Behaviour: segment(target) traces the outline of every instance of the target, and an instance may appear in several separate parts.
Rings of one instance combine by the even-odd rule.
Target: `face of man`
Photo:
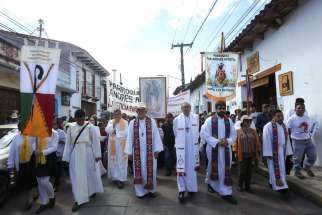
[[[305,111],[305,105],[303,104],[298,104],[296,107],[296,114],[299,116],[303,116]]]
[[[138,117],[139,119],[143,119],[147,116],[146,115],[147,112],[145,108],[140,108],[138,109],[137,110]]]
[[[250,110],[253,114],[254,113],[256,112],[256,107],[252,106],[251,105]]]
[[[269,111],[269,105],[263,105],[262,108],[262,112],[264,113],[268,113]]]
[[[116,111],[115,113],[114,111],[114,118],[116,121],[120,121],[120,120],[122,117],[122,115],[120,111]]]
[[[225,116],[226,110],[226,106],[224,105],[219,105],[218,107],[217,105],[216,111],[218,116],[222,117],[221,118]]]
[[[191,106],[187,104],[186,104],[182,106],[181,109],[183,113],[185,116],[189,116],[189,115],[191,111]]]
[[[282,124],[284,120],[283,113],[281,112],[277,112],[276,114],[275,112],[274,119],[277,123]]]
[[[52,125],[53,129],[56,129],[54,130],[58,129],[58,125],[56,120],[53,120]]]
[[[78,125],[82,126],[83,125],[85,121],[85,117],[76,117],[75,120]]]

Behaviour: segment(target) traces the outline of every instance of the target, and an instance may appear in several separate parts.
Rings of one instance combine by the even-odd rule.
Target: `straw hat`
[[[243,115],[241,118],[241,122],[243,122],[245,120],[252,120],[252,118],[251,117],[247,115]]]

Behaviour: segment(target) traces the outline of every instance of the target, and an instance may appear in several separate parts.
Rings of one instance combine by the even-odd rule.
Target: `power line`
[[[193,11],[192,10],[192,14],[189,20],[188,25],[186,31],[184,35],[183,41],[185,41],[185,39],[187,35],[188,31],[189,33],[190,28],[193,18],[196,8],[198,5],[199,0],[196,0]]]
[[[200,32],[203,26],[207,20],[209,16],[214,8],[218,1],[219,0],[214,0],[214,1],[210,9],[209,10],[207,15],[200,26],[193,39],[191,43],[193,44],[195,40]]]
[[[17,20],[22,24],[25,26],[30,29],[34,29],[34,26],[31,25],[20,18],[7,9],[2,7],[3,10],[6,11],[7,14],[9,14]]]
[[[25,26],[9,16],[9,15],[1,11],[0,10],[0,15],[1,15],[7,19],[7,20],[15,25],[21,29],[29,33],[33,32]]]
[[[178,29],[178,27],[176,27],[173,38],[172,43],[173,45]],[[184,2],[186,0],[182,0],[180,8],[183,8]],[[179,22],[181,22],[181,18],[180,16]]]
[[[241,2],[242,1],[236,1],[234,5],[232,6],[230,10],[226,15],[223,20],[222,25],[221,23],[221,26],[219,22],[220,27],[219,28],[215,28],[215,30],[209,35],[215,35],[212,37],[210,36],[211,38],[206,47],[206,49],[208,49],[210,45],[215,39],[218,35],[219,33],[220,35],[221,30],[227,22],[231,16],[232,13],[237,9]],[[205,44],[205,43],[201,46],[203,47]]]

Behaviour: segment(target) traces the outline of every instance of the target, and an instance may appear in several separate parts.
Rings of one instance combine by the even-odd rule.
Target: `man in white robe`
[[[124,153],[126,142],[128,126],[128,122],[122,118],[122,112],[118,109],[114,111],[114,119],[110,120],[106,128],[106,132],[107,132],[109,136],[108,149],[108,178],[115,182],[120,190],[124,187],[124,182],[127,181],[128,163],[128,156]]]
[[[208,161],[207,173],[206,178],[206,182],[208,185],[208,192],[216,192],[225,200],[233,204],[237,204],[237,200],[232,196],[232,190],[230,174],[230,170],[232,158],[231,146],[235,142],[236,136],[236,131],[233,123],[229,118],[225,117],[226,107],[225,102],[216,102],[216,108],[217,114],[207,119],[202,127],[201,131],[201,135],[203,139],[207,142],[207,147],[206,149]],[[214,151],[218,149],[217,156],[217,160],[214,161],[217,163],[217,171],[213,170],[214,163],[213,163]],[[217,131],[213,131],[214,126],[213,123],[216,122]],[[216,172],[216,178],[211,176]],[[214,132],[217,133],[217,136],[214,135]]]
[[[177,184],[179,192],[178,198],[180,203],[184,203],[185,193],[186,191],[191,195],[198,191],[197,176],[197,172],[199,169],[199,146],[198,142],[199,134],[199,117],[197,114],[191,113],[191,105],[188,103],[183,103],[181,108],[182,112],[180,115],[176,117],[173,124],[173,128],[175,137],[175,143],[177,162]]]
[[[157,126],[155,120],[150,118],[146,116],[147,110],[145,104],[141,103],[137,109],[138,117],[130,122],[128,130],[127,143],[125,149],[125,153],[129,155],[129,159],[133,160],[134,181],[135,193],[138,198],[142,198],[148,195],[149,197],[154,198],[156,190],[157,183],[156,179],[157,173],[157,160],[159,152],[163,151],[163,146]]]
[[[267,158],[267,163],[269,171],[269,182],[273,190],[279,191],[283,194],[287,194],[288,187],[286,179],[285,168],[285,162],[286,156],[294,154],[293,153],[287,129],[283,122],[284,118],[283,117],[283,113],[279,110],[275,111],[273,121],[265,125],[263,131],[263,156]],[[274,144],[276,144],[276,148],[274,150]]]
[[[101,152],[99,140],[96,133],[95,128],[89,123],[85,121],[85,112],[82,110],[77,110],[75,113],[75,123],[71,123],[67,131],[67,138],[66,142],[63,156],[63,160],[69,163],[69,170],[72,187],[73,194],[75,202],[72,208],[73,213],[78,210],[82,204],[89,202],[90,197],[94,197],[96,193],[103,193],[104,191],[101,178],[99,166],[98,162],[101,160]]]

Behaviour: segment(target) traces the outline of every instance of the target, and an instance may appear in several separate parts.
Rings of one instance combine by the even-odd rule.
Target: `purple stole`
[[[211,170],[211,174],[210,176],[211,180],[217,181],[219,180],[218,167],[218,154],[219,148],[218,143],[215,148],[212,148],[212,161],[211,166],[212,166]],[[230,170],[230,151],[229,146],[225,146],[225,176],[224,183],[227,187],[232,185],[232,180]],[[218,120],[217,116],[213,116],[212,119],[212,136],[218,139]],[[225,139],[229,138],[230,134],[230,123],[229,118],[225,117],[224,116],[225,128]]]
[[[153,188],[153,154],[152,133],[152,122],[151,118],[146,117],[145,121],[146,125],[146,154],[147,158],[146,162],[147,172],[147,184],[143,187],[148,190],[152,190]],[[143,182],[141,170],[140,146],[140,139],[139,124],[139,120],[137,117],[134,122],[134,142],[133,146],[134,150],[134,163],[135,171],[134,180],[134,184],[142,184]]]
[[[278,186],[283,186],[284,184],[280,177],[279,158],[279,151],[278,134],[278,130],[276,122],[272,122],[273,143],[272,146],[273,158],[273,162],[274,172],[276,184]],[[282,125],[284,130],[285,138],[285,146],[286,146],[288,137],[287,129],[284,123]],[[286,147],[285,147],[284,151],[286,151]]]

